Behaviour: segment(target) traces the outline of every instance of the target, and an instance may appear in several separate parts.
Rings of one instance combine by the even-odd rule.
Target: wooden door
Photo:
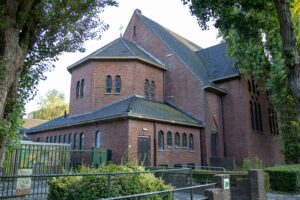
[[[148,137],[138,137],[138,163],[139,165],[148,166],[150,165],[150,138]]]

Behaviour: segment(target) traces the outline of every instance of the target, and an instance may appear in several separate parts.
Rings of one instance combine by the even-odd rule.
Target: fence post
[[[109,198],[111,195],[111,184],[112,186],[111,177],[111,173],[109,173],[108,176],[108,190]]]
[[[209,200],[230,200],[231,198],[230,188],[230,184],[229,180],[230,176],[227,174],[216,174],[218,175],[214,175],[214,182],[216,182],[216,188],[212,189],[209,189],[205,190],[205,196],[208,197]]]
[[[265,200],[266,198],[265,183],[265,179],[263,170],[259,169],[252,169],[248,171],[250,183],[250,187],[251,199],[255,200],[257,199],[261,200]]]
[[[190,186],[193,186],[193,171],[191,167],[190,170]],[[190,189],[190,199],[193,200],[193,189]]]

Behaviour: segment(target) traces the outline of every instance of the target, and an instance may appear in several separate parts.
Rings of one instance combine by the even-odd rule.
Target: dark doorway
[[[138,163],[139,165],[148,166],[150,165],[150,138],[148,137],[138,137]]]
[[[217,132],[211,132],[211,157],[218,157],[218,143]]]

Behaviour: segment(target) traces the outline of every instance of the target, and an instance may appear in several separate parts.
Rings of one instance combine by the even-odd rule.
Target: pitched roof
[[[151,100],[146,99],[142,97],[135,96],[131,96],[127,98],[101,108],[92,112],[82,114],[74,116],[62,116],[27,130],[26,133],[28,134],[36,132],[59,128],[76,125],[106,120],[118,118],[133,118],[165,122],[168,123],[180,124],[184,125],[200,127],[203,126],[203,122],[196,119],[172,106],[162,102]]]
[[[68,70],[71,71],[82,63],[88,60],[93,59],[134,59],[132,58],[138,59],[161,68],[165,70],[166,69],[162,63],[152,55],[140,46],[121,37],[117,39],[106,45],[80,60],[68,67]]]
[[[233,76],[238,75],[239,75],[240,72],[238,67],[235,67],[232,58],[228,57],[226,53],[227,47],[226,43],[222,43],[205,49],[199,50],[199,51],[195,53],[199,56],[203,63],[205,67],[208,74],[210,80],[214,80]]]
[[[30,128],[46,122],[49,120],[34,119],[30,118],[23,118],[24,124],[23,122],[22,128]]]
[[[140,18],[165,44],[167,46],[172,50],[181,61],[181,62],[189,68],[196,76],[200,80],[207,86],[213,84],[209,81],[208,76],[206,70],[204,66],[199,57],[195,54],[195,50],[197,50],[197,46],[191,42],[178,35],[157,23],[150,19],[144,16],[140,13],[139,12],[135,12],[136,15],[140,17]],[[194,48],[191,48],[191,44],[192,46]]]

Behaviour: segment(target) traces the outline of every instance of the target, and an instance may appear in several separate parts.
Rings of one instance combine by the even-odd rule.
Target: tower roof
[[[142,61],[155,66],[162,69],[166,70],[166,68],[161,62],[148,52],[137,44],[134,43],[127,40],[122,37],[121,37],[99,49],[87,56],[75,63],[68,67],[68,69],[70,72],[81,64],[89,60],[105,60],[120,59],[124,60],[129,59],[134,59]]]

